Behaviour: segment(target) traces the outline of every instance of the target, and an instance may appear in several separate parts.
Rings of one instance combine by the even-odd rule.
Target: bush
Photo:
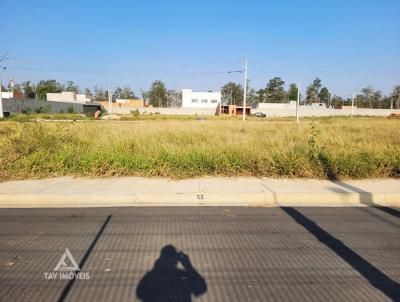
[[[30,108],[25,108],[27,109],[23,109],[20,111],[24,114],[28,114],[28,115],[32,113],[32,109]]]
[[[140,116],[140,113],[138,109],[134,110],[132,110],[130,111],[133,116],[136,117]]]
[[[43,107],[41,106],[35,109],[35,112],[38,114],[45,113],[49,113],[51,110],[51,105],[47,105]]]
[[[75,113],[74,108],[71,106],[67,108],[67,112],[70,114],[71,114]]]

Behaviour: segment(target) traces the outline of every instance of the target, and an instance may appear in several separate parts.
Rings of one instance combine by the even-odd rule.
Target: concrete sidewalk
[[[240,178],[230,178],[210,177],[177,181],[159,178],[123,177],[118,178],[100,179],[62,177],[54,179],[14,181],[0,183],[0,208],[44,208],[67,207],[106,207],[129,206],[246,206],[263,207],[286,206],[366,206],[370,205],[385,206],[400,206],[400,180],[396,179],[349,181],[335,181],[300,179]]]

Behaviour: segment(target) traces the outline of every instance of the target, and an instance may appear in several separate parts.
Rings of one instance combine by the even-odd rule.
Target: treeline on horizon
[[[25,99],[33,99],[46,100],[46,93],[59,93],[63,91],[69,91],[77,93],[83,93],[88,97],[95,101],[101,101],[108,100],[109,94],[108,90],[95,86],[93,90],[88,88],[82,89],[72,81],[67,81],[64,85],[53,79],[49,80],[42,80],[35,84],[31,81],[26,81],[12,85],[10,84],[6,87],[2,86],[2,91],[12,91],[24,94]],[[279,103],[284,103],[297,100],[298,92],[298,86],[294,83],[289,84],[288,89],[285,89],[285,81],[279,77],[274,77],[268,81],[265,88],[256,90],[252,87],[248,87],[247,94],[247,101],[250,106],[262,102]],[[386,95],[370,86],[365,87],[358,91],[355,97],[355,106],[362,108],[395,108],[400,109],[400,85],[395,85],[390,95]],[[301,104],[323,103],[331,107],[342,105],[351,105],[352,101],[352,97],[344,98],[331,93],[327,87],[323,85],[320,79],[316,78],[312,83],[308,85],[304,96],[300,95]],[[148,101],[150,105],[157,107],[175,107],[181,105],[181,92],[167,88],[162,81],[158,80],[153,82],[148,90],[141,90],[140,93],[142,98]],[[229,82],[221,87],[222,100],[229,104],[243,105],[243,85],[233,82]],[[118,98],[123,99],[136,99],[138,98],[129,86],[118,87],[111,91],[113,100]]]

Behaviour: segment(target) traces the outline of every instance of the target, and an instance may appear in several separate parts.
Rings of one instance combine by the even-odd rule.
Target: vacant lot
[[[244,124],[239,120],[189,120],[181,119],[175,120],[103,121],[27,123],[18,123],[0,122],[0,180],[67,175],[109,176],[120,175],[160,176],[182,178],[206,175],[221,175],[230,176],[243,175],[285,177],[339,178],[400,177],[400,121],[381,118],[326,118],[324,119],[310,119],[307,123],[299,124],[283,121],[250,120]]]

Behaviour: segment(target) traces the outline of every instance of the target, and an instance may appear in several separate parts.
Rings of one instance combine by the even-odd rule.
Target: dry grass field
[[[43,123],[27,122],[10,122],[4,121],[0,123],[0,180],[49,177],[65,175],[88,176],[94,177],[131,175],[142,176],[160,176],[174,178],[184,178],[208,175],[325,178],[329,179],[344,178],[400,177],[400,121],[381,118],[359,118],[314,118],[298,125],[289,121],[276,119],[271,121],[252,119],[244,123],[239,120],[199,119],[163,119],[128,121],[47,122]]]

